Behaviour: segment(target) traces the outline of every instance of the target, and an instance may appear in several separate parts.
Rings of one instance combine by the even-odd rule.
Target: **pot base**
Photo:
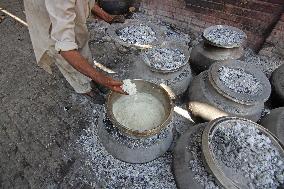
[[[147,137],[141,137],[141,138],[129,136],[120,132],[117,128],[115,128],[109,120],[104,120],[104,124],[99,128],[98,134],[101,141],[106,150],[114,157],[122,161],[130,163],[144,163],[149,162],[161,156],[168,150],[171,145],[173,139],[172,124],[170,124],[158,134],[153,136]]]

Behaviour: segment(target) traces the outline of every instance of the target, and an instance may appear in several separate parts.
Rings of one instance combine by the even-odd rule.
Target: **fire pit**
[[[176,95],[180,95],[184,93],[187,89],[192,77],[190,67],[188,63],[189,55],[188,46],[171,42],[166,42],[161,45],[148,50],[141,54],[141,61],[135,61],[133,76],[138,77],[153,82],[157,84],[161,84],[162,83],[170,87]]]
[[[242,45],[245,41],[247,35],[242,31],[238,29],[233,27],[220,25],[216,25],[205,29],[202,36],[204,40],[192,49],[190,58],[190,62],[193,70],[197,73],[201,72],[208,69],[213,63],[217,61],[219,62],[223,61],[224,63],[228,60],[233,60],[241,58],[243,56],[244,52]]]
[[[151,161],[155,159],[166,152],[170,146],[173,138],[171,119],[172,120],[173,105],[170,98],[165,90],[160,86],[141,80],[133,80],[137,88],[137,94],[127,96],[116,93],[110,93],[107,100],[107,119],[104,121],[105,125],[100,128],[99,135],[102,143],[108,152],[118,159],[131,163],[143,163]]]
[[[269,81],[263,73],[255,67],[249,66],[240,61],[235,60],[227,63],[215,63],[208,71],[204,71],[195,78],[192,83],[189,90],[189,96],[190,102],[196,102],[215,107],[221,111],[233,116],[244,117],[257,122],[264,107],[264,102],[269,98],[271,91],[271,87]]]

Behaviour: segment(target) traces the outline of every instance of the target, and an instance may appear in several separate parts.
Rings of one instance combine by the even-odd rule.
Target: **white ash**
[[[166,39],[171,41],[180,42],[187,44],[189,44],[191,41],[191,39],[189,35],[175,29],[169,26],[166,26],[166,31],[163,33],[166,35]]]
[[[244,70],[239,68],[235,69],[223,66],[218,70],[219,76],[219,78],[225,86],[237,93],[244,94],[255,95],[262,91],[263,87],[260,81],[257,80],[252,74],[248,73]]]
[[[247,187],[254,189],[261,189],[265,188],[276,189],[284,186],[284,163],[283,165],[284,158],[280,154],[278,149],[273,144],[270,139],[252,124],[246,121],[227,121],[219,124],[215,132],[211,135],[209,140],[210,144],[210,149],[212,150],[217,161],[220,162],[228,168],[232,169],[236,173],[247,179]]]
[[[169,71],[177,69],[186,64],[186,58],[184,54],[178,49],[168,48],[155,48],[148,50],[146,53],[148,60],[149,58],[150,66],[153,68],[159,70],[164,70]]]
[[[168,189],[172,189],[176,188],[175,182],[171,170],[172,154],[167,153],[161,157],[151,162],[144,164],[134,164],[126,163],[116,159],[107,152],[99,141],[98,134],[97,136],[99,124],[95,124],[95,119],[93,124],[89,126],[84,132],[77,142],[78,150],[83,154],[87,156],[87,160],[85,161],[86,167],[92,169],[96,183],[91,185],[99,186],[102,188],[108,188],[112,189],[119,188],[128,188],[132,189],[141,188],[149,188],[158,189],[163,188]],[[96,108],[93,116],[100,120],[103,115],[104,108]]]
[[[245,38],[246,37],[244,33],[236,31],[227,27],[223,26],[219,27],[217,25],[217,27],[211,30],[206,34],[204,34],[204,37],[209,41],[213,43],[218,45],[225,46],[237,44],[241,44],[242,42]]]
[[[281,61],[281,57],[277,57],[277,56],[270,57],[262,55],[258,55],[254,53],[251,49],[246,49],[244,56],[244,60],[246,63],[247,64],[252,65],[260,69],[269,79],[273,71],[283,64],[283,58]]]
[[[135,149],[133,148],[143,147],[147,148],[148,147],[156,144],[167,137],[168,137],[170,130],[171,128],[172,130],[172,125],[171,123],[165,128],[159,132],[159,134],[143,138],[138,138],[129,136],[120,132],[118,128],[113,126],[113,125],[109,119],[105,118],[104,123],[104,125],[103,125],[108,133],[109,134],[118,142],[125,145],[130,148]]]
[[[147,45],[151,43],[157,39],[156,37],[156,33],[154,32],[152,28],[144,24],[141,24],[137,25],[132,25],[119,30],[116,32],[120,39],[125,42],[130,44],[139,45]]]
[[[206,170],[204,162],[203,162],[201,145],[202,139],[202,133],[204,129],[204,127],[200,126],[196,132],[191,134],[188,146],[188,150],[190,154],[191,152],[192,158],[189,162],[189,166],[192,171],[194,175],[194,179],[200,183],[205,189],[219,189],[223,188],[219,186],[216,182],[216,180],[212,174],[211,174]]]
[[[136,84],[131,82],[131,80],[129,79],[125,79],[127,80],[123,80],[123,84],[122,87],[123,91],[130,95],[135,95],[137,93]]]
[[[270,112],[270,109],[266,108],[264,108],[261,114],[261,118],[260,119],[264,117],[269,114],[270,114],[271,110]]]

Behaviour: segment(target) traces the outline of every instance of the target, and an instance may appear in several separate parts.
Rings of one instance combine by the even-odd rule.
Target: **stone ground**
[[[0,38],[1,44],[0,57],[0,87],[0,107],[0,188],[56,188],[56,186],[69,189],[68,184],[63,185],[61,184],[64,178],[71,169],[76,169],[74,166],[79,158],[68,147],[69,143],[76,140],[84,128],[88,127],[90,122],[88,112],[86,108],[91,109],[92,105],[83,98],[75,94],[66,82],[58,72],[53,75],[48,74],[36,66],[32,48],[27,28],[23,25],[7,16],[0,24]],[[24,20],[25,18],[23,11],[23,2],[15,0],[1,0],[0,7],[5,9]],[[79,183],[75,188],[87,188],[83,183]]]
[[[80,137],[85,129],[89,128],[92,123],[92,115],[93,109],[96,105],[86,99],[86,98],[76,94],[61,75],[56,69],[53,75],[50,75],[36,65],[31,43],[29,36],[27,27],[11,18],[0,11],[0,19],[4,15],[4,20],[0,21],[0,39],[1,43],[0,56],[0,147],[0,188],[6,189],[15,188],[27,189],[30,188],[94,188],[94,181],[93,174],[90,167],[84,167],[85,155],[76,150],[73,145]],[[125,72],[129,66],[128,62],[133,59],[132,55],[124,54],[123,56],[115,50],[116,47],[107,40],[102,39],[105,25],[101,23],[101,27],[96,34],[96,39],[90,40],[90,45],[97,61],[105,65],[114,70],[119,70],[119,73],[114,75],[122,79],[128,75]],[[0,7],[25,20],[25,16],[23,10],[23,0],[1,0]],[[91,39],[95,34],[91,32]],[[97,27],[100,23],[93,26]]]

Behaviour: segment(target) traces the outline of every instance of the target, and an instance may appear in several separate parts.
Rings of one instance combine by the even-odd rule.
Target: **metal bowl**
[[[155,98],[159,99],[162,104],[163,104],[165,111],[165,116],[161,124],[154,128],[149,130],[143,131],[139,131],[130,129],[119,123],[116,119],[113,113],[113,105],[122,95],[118,93],[112,92],[108,95],[106,104],[107,114],[108,117],[114,126],[118,128],[121,132],[131,136],[138,137],[145,137],[154,135],[159,133],[161,130],[169,125],[171,121],[173,113],[173,103],[169,95],[166,90],[159,85],[149,82],[142,80],[132,80],[132,82],[136,84],[137,92],[141,92],[150,94],[154,96]]]
[[[204,130],[202,136],[202,152],[206,163],[209,169],[213,174],[216,178],[219,183],[226,188],[235,189],[240,189],[247,188],[241,180],[234,180],[228,176],[225,172],[219,165],[219,163],[215,160],[213,152],[210,149],[210,143],[209,138],[211,137],[212,133],[214,133],[219,124],[220,123],[228,121],[244,121],[249,123],[253,125],[258,129],[271,140],[273,145],[278,149],[282,157],[284,157],[284,150],[283,146],[279,140],[269,131],[256,123],[246,119],[235,117],[224,117],[217,119],[209,123]]]

